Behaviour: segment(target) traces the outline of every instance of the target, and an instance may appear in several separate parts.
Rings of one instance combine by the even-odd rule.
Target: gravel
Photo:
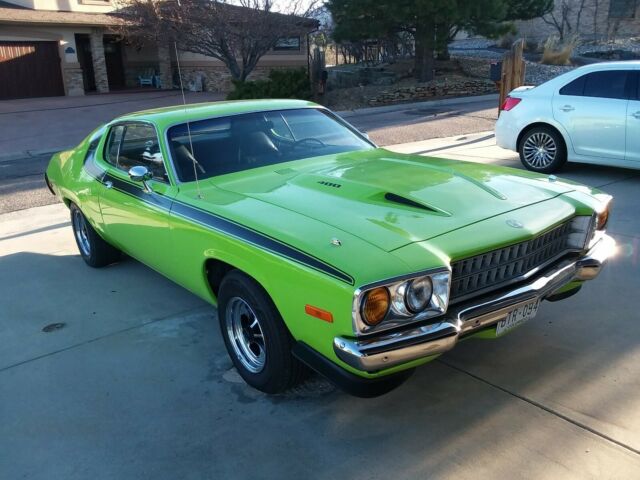
[[[576,48],[575,52],[580,55],[589,52],[604,52],[612,50],[623,50],[640,53],[640,40],[636,39],[619,39],[608,43],[593,45],[595,44],[587,44],[581,45]]]
[[[526,66],[525,83],[529,85],[539,85],[549,80],[574,69],[574,66],[563,66],[545,65],[529,61],[525,61]]]

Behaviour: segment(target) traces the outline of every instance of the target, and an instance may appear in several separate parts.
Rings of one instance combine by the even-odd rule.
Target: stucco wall
[[[112,11],[114,8],[110,1],[92,0],[4,0],[4,1],[29,8],[37,10],[68,11],[86,12],[103,13]]]

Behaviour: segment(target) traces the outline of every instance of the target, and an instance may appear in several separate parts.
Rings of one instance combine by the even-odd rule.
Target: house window
[[[274,47],[274,51],[299,51],[301,47],[301,40],[299,36],[290,36],[288,37],[282,37],[278,39]]]
[[[634,18],[637,5],[637,0],[610,0],[609,9],[609,18]]]

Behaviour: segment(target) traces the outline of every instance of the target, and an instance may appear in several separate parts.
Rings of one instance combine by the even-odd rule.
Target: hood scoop
[[[436,208],[426,204],[420,203],[416,201],[411,199],[391,192],[386,192],[384,197],[387,201],[415,208],[432,213],[438,215],[446,216],[450,216],[450,213]]]

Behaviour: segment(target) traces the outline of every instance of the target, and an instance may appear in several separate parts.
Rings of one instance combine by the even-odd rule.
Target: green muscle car
[[[94,268],[117,262],[123,252],[146,264],[216,307],[222,334],[234,366],[249,385],[268,393],[282,392],[303,379],[311,367],[353,395],[380,395],[401,384],[415,368],[454,347],[460,339],[471,336],[487,338],[500,336],[534,316],[542,300],[557,301],[578,292],[583,281],[594,278],[616,246],[605,232],[611,197],[599,191],[549,176],[500,167],[395,153],[375,146],[366,136],[326,109],[313,103],[291,100],[264,100],[192,105],[145,111],[123,116],[97,129],[74,149],[53,155],[44,178],[52,192],[69,207],[75,239],[83,260]]]

